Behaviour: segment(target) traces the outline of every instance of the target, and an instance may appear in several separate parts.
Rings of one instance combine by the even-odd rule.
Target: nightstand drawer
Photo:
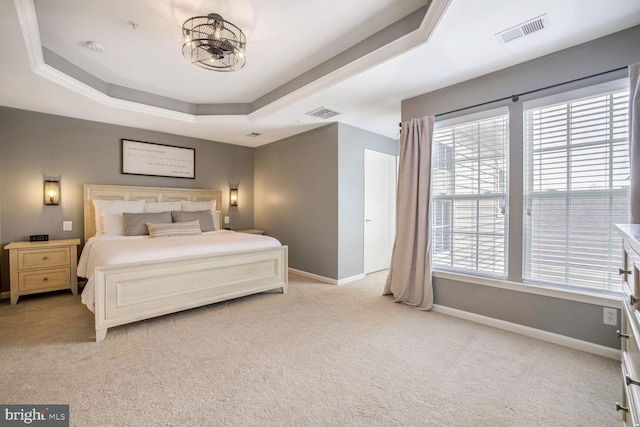
[[[19,291],[31,291],[49,289],[67,288],[71,285],[70,276],[70,268],[61,268],[57,269],[52,269],[45,271],[24,272],[19,274]]]
[[[69,247],[62,247],[58,248],[54,248],[35,250],[19,251],[18,256],[18,270],[45,268],[55,266],[69,266],[71,258],[71,251]]]
[[[4,246],[9,252],[10,280],[10,291],[11,305],[16,304],[20,295],[25,295],[64,289],[71,289],[73,294],[77,296],[77,248],[80,243],[80,239],[66,239],[38,242],[12,242]]]

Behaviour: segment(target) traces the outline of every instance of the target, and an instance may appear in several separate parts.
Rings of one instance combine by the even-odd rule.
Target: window
[[[451,200],[434,200],[432,209],[433,215],[432,234],[433,232],[433,253],[437,255],[443,254],[445,255],[450,254],[451,248]]]
[[[432,265],[446,269],[502,277],[506,276],[507,249],[508,151],[508,117],[506,109],[484,113],[480,116],[469,116],[450,122],[438,122],[433,141],[434,161],[432,176]]]
[[[575,289],[603,291],[620,291],[620,284],[617,269],[621,264],[621,242],[612,224],[628,222],[629,212],[628,91],[628,80],[591,87],[587,92],[564,94],[524,104],[524,170],[523,279],[529,282],[558,285]]]

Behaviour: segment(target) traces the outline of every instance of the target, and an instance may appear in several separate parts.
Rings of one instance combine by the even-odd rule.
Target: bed
[[[84,189],[84,231],[85,243],[78,265],[78,276],[88,278],[82,293],[82,300],[95,315],[96,343],[105,339],[108,328],[248,295],[278,289],[287,293],[288,248],[272,237],[222,230],[220,221],[221,191],[217,190],[101,185],[85,184]],[[213,201],[214,230],[204,232],[156,238],[148,235],[123,236],[119,233],[105,232],[113,229],[108,222],[125,214],[135,218],[135,213],[115,214],[99,213],[104,205],[136,206],[131,211],[138,212],[139,204],[163,215],[160,211],[173,206],[199,206]],[[175,224],[185,230],[193,223]]]

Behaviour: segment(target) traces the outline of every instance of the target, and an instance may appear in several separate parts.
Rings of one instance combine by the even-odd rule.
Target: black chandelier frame
[[[182,27],[183,42],[182,47],[182,52],[185,58],[193,64],[206,69],[225,72],[238,71],[246,65],[246,37],[240,28],[226,20],[220,15],[215,13],[211,13],[206,16],[199,16],[191,18],[185,21]]]

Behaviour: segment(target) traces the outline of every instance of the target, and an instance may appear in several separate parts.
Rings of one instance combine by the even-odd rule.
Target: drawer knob
[[[628,408],[623,406],[618,403],[616,403],[616,411],[620,411],[629,412],[629,410]]]
[[[621,339],[621,338],[628,339],[630,338],[630,335],[628,334],[622,334],[620,330],[617,330],[616,333],[618,338]]]
[[[632,385],[640,385],[640,381],[637,381],[631,378],[630,376],[626,375],[625,377],[625,381],[627,386]]]
[[[45,281],[48,281],[48,277],[44,277],[43,280],[43,281],[47,282]]]
[[[48,260],[48,258],[49,257],[45,256],[43,258],[44,261]]]
[[[630,275],[631,273],[631,271],[625,270],[621,268],[619,268],[618,271],[619,271],[619,275],[621,275],[625,274]]]

